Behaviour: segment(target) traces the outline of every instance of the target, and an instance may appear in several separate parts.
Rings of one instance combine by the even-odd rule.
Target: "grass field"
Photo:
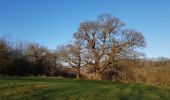
[[[25,78],[18,77],[12,77],[10,78],[0,78],[0,100],[9,100],[13,99],[28,100],[170,100],[170,87],[161,87],[145,85],[141,84],[131,83],[124,83],[108,81],[98,81],[80,80],[61,78],[33,78],[29,77]]]

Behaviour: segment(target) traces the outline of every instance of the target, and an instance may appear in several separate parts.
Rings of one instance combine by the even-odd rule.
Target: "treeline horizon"
[[[17,43],[22,43],[26,45],[31,44],[37,44],[42,47],[46,48],[51,52],[52,52],[56,51],[58,47],[62,45],[66,45],[72,42],[73,40],[68,41],[70,42],[64,43],[63,43],[56,45],[57,46],[53,48],[49,47],[47,46],[49,45],[43,45],[45,44],[34,41],[30,40],[26,40],[18,38],[13,35],[4,35],[0,37],[1,42],[2,41],[5,41],[10,44],[15,45]],[[144,53],[144,54],[140,56],[140,59],[154,61],[156,61],[160,59],[170,60],[170,57],[160,56],[154,56],[156,57],[152,56],[146,56],[148,55]]]
[[[152,59],[145,58],[141,49],[145,48],[146,44],[145,39],[141,32],[136,31],[138,30],[130,29],[126,28],[124,23],[120,19],[116,18],[109,14],[101,14],[95,20],[82,22],[77,30],[73,35],[73,41],[66,44],[62,44],[58,46],[55,50],[51,50],[44,46],[34,42],[27,42],[18,40],[17,42],[10,42],[10,40],[4,38],[0,38],[0,75],[3,76],[54,76],[71,77],[75,77],[78,79],[82,77],[90,79],[99,80],[104,79],[108,80],[121,81],[130,81],[163,84],[169,84],[170,82],[169,76],[168,74],[170,71],[169,67],[170,63],[170,58],[161,57]]]

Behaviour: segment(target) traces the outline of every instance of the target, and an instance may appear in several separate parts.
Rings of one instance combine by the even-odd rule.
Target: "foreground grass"
[[[0,100],[20,99],[23,100],[48,100],[46,99],[53,100],[170,100],[170,88],[168,87],[158,87],[139,84],[131,83],[123,83],[107,81],[99,81],[79,80],[72,79],[58,78],[22,78],[12,77],[10,78],[0,78]]]

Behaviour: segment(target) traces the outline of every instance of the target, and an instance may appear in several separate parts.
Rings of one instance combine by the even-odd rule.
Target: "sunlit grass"
[[[59,78],[31,78],[27,77],[23,78],[12,77],[10,78],[0,78],[0,100],[20,99],[29,100],[27,99],[36,100],[77,100],[128,100],[169,100],[170,96],[170,88],[168,87],[161,87],[145,85],[141,84],[129,83],[124,83],[108,81],[100,81],[80,80],[73,79]]]

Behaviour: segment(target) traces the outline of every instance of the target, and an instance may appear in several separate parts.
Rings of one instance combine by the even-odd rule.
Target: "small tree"
[[[83,54],[82,56],[83,44],[82,38],[81,36],[83,35],[76,33],[74,33],[73,38],[74,38],[74,42],[72,44],[64,45],[66,46],[62,45],[58,47],[60,48],[57,49],[59,49],[57,54],[58,54],[59,59],[65,64],[69,64],[69,66],[70,66],[76,70],[76,78],[79,79],[80,77],[80,69],[82,65],[82,58]]]

